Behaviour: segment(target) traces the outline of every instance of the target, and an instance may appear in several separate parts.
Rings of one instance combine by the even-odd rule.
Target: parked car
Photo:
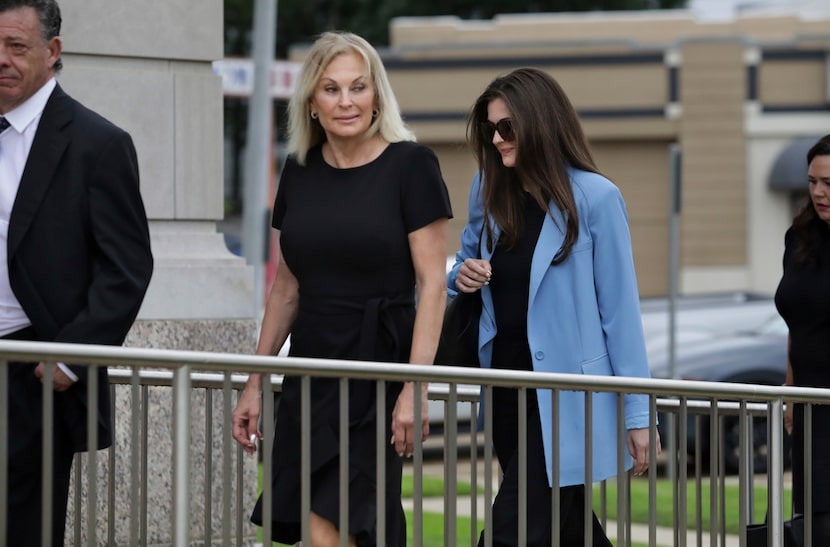
[[[670,369],[666,339],[652,336],[649,348],[651,372],[654,377],[708,381],[776,385],[783,384],[786,375],[787,349],[787,327],[775,309],[771,298],[756,298],[743,304],[731,305],[720,303],[678,312],[679,318],[673,376]],[[737,472],[739,463],[739,426],[737,417],[725,416],[724,421],[723,441],[725,466],[728,472]],[[753,464],[756,472],[765,472],[767,465],[767,425],[765,419],[757,418],[753,420]],[[710,424],[705,418],[701,425],[701,437],[699,445],[705,460],[709,453]],[[690,414],[687,440],[690,453],[698,446],[694,428],[694,418]],[[661,428],[665,428],[668,420],[663,416]]]

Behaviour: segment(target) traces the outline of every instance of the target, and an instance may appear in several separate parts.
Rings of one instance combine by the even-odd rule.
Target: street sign
[[[213,62],[213,72],[222,78],[223,84],[223,92],[225,96],[240,97],[250,97],[253,91],[254,71],[254,64],[252,59],[246,58],[228,58]],[[288,99],[292,95],[297,77],[301,66],[300,62],[282,61],[272,61],[270,75],[270,91],[273,99]]]

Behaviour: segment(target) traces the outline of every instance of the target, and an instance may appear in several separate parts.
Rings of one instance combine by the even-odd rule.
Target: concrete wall
[[[223,3],[219,0],[64,0],[61,5],[63,17],[64,68],[58,79],[66,91],[132,134],[138,154],[142,193],[150,223],[155,270],[147,296],[126,344],[134,346],[250,353],[254,351],[256,334],[252,270],[228,251],[215,224],[223,216],[223,100],[220,80],[213,74],[210,63],[223,57]],[[147,427],[151,457],[148,472],[148,544],[170,544],[171,534],[172,399],[167,388],[156,388],[150,401]],[[194,542],[204,537],[205,519],[201,493],[222,483],[219,471],[213,476],[204,472],[205,447],[217,443],[230,432],[222,431],[222,412],[214,413],[215,430],[206,436],[204,397],[194,394],[192,433],[192,507],[191,532]],[[140,467],[129,460],[129,415],[135,411],[126,392],[119,389],[116,401],[116,489],[119,493],[116,508],[116,542],[128,544],[130,520],[138,517],[126,505],[130,475]],[[257,484],[255,459],[245,458],[243,503],[252,508]],[[107,537],[106,491],[98,490],[98,539]],[[215,538],[222,530],[221,513],[214,506],[212,522]],[[75,507],[70,508],[67,540],[70,544]],[[221,455],[213,454],[214,469],[222,470]],[[243,534],[253,539],[254,526],[247,524]],[[81,514],[87,514],[82,500]]]

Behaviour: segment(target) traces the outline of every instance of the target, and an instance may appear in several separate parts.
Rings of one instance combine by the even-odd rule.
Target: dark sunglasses
[[[486,141],[492,141],[496,130],[504,141],[512,141],[515,139],[515,135],[512,118],[504,118],[495,123],[488,121],[481,122],[481,132]]]

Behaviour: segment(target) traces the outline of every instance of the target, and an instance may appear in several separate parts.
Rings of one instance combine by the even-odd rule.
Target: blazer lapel
[[[494,306],[491,292],[488,287],[484,286],[480,291],[482,302],[482,314],[479,324],[480,331],[479,338],[479,349],[490,341],[495,337],[496,331],[496,325],[494,313]],[[479,242],[479,256],[483,259],[490,261],[492,260],[493,251],[488,249],[486,236],[482,235]],[[493,226],[493,236],[495,241],[499,240],[500,228],[491,220],[491,226]],[[489,357],[483,360],[480,353],[480,361],[483,363],[489,363]],[[484,365],[489,367],[489,364]]]
[[[553,215],[546,215],[537,242],[534,252],[531,265],[529,295],[529,306],[534,300],[545,274],[550,266],[552,261],[564,242],[565,217],[552,201],[549,206]]]
[[[71,100],[62,90],[60,86],[56,86],[47,102],[41,117],[23,173],[19,187],[10,216],[8,238],[8,258],[13,257],[24,236],[34,219],[42,201],[52,182],[61,157],[68,143],[68,136],[64,130],[67,124],[71,122]]]

